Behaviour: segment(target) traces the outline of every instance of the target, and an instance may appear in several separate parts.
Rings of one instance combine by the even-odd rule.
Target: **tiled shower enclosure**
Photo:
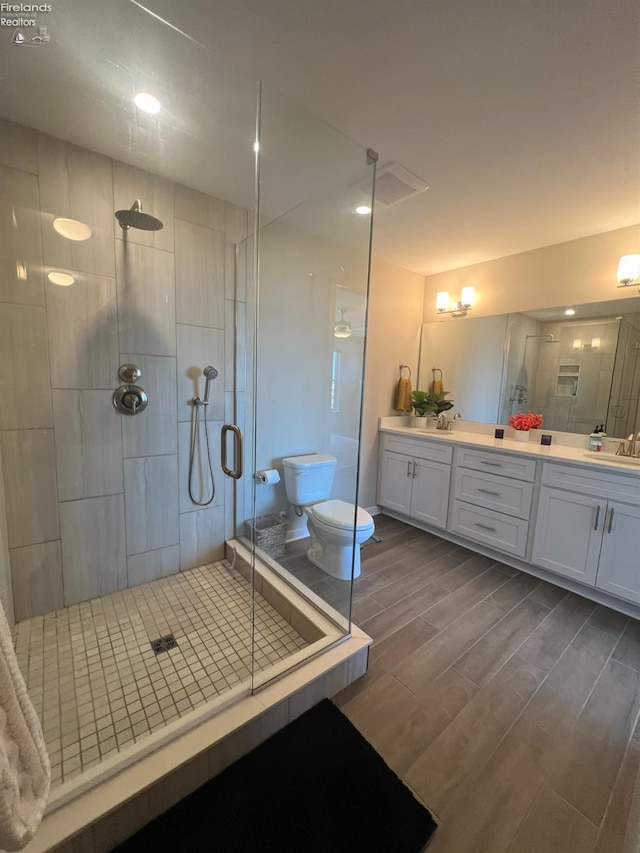
[[[219,465],[219,437],[223,419],[232,420],[235,247],[247,234],[247,210],[48,135],[2,119],[0,155],[0,363],[0,437],[15,617],[18,621],[222,558],[224,540],[233,534],[230,481],[224,482]],[[200,509],[190,501],[187,488],[191,398],[203,391],[202,367],[211,364],[220,371],[210,390],[209,424],[217,492],[212,505]],[[133,362],[143,371],[139,382],[150,398],[143,417],[118,415],[111,402],[121,363]],[[135,199],[165,224],[161,231],[122,230],[113,213],[130,207]],[[90,226],[92,238],[78,243],[60,236],[51,225],[58,216],[78,220]],[[69,288],[53,284],[46,278],[51,269],[70,273],[76,281]],[[241,399],[244,391],[241,360],[236,382]],[[239,321],[243,322],[244,290],[239,288]]]

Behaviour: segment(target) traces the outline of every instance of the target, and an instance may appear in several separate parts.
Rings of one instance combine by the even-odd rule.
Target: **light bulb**
[[[462,306],[467,307],[471,307],[475,302],[475,288],[472,286],[467,286],[462,288],[460,301]]]
[[[640,280],[640,254],[630,254],[621,257],[619,262],[617,274],[617,281],[624,286]]]
[[[161,106],[159,100],[152,95],[147,93],[142,92],[135,95],[134,102],[139,109],[150,114],[156,114],[160,112]]]

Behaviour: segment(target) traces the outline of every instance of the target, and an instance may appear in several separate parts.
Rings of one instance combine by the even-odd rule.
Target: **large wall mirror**
[[[604,302],[573,306],[574,315],[566,315],[566,306],[522,313],[473,318],[469,317],[423,324],[418,387],[427,391],[434,367],[443,370],[445,387],[455,404],[454,410],[467,420],[506,424],[510,414],[529,410],[543,415],[545,428],[549,430],[589,434],[596,424],[603,424],[610,437],[625,437],[640,430],[640,300],[639,296]]]

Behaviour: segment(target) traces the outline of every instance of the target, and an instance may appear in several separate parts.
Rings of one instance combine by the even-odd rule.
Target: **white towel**
[[[3,609],[0,603],[0,850],[15,851],[23,849],[34,835],[40,823],[50,790],[50,764],[39,720],[27,693],[27,689],[16,659],[10,629]]]

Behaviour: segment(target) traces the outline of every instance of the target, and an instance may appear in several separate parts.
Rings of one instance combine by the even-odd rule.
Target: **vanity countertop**
[[[433,430],[426,431],[407,426],[391,426],[386,423],[380,423],[380,432],[394,434],[431,441],[439,441],[490,450],[495,450],[513,454],[521,454],[542,460],[586,465],[616,473],[640,475],[640,459],[636,462],[617,461],[621,457],[615,457],[613,453],[589,452],[586,446],[588,438],[584,437],[585,446],[571,446],[558,442],[548,446],[539,445],[540,432],[536,431],[528,442],[517,441],[511,438],[497,439],[490,435],[473,432],[465,432],[463,428],[448,432]]]

